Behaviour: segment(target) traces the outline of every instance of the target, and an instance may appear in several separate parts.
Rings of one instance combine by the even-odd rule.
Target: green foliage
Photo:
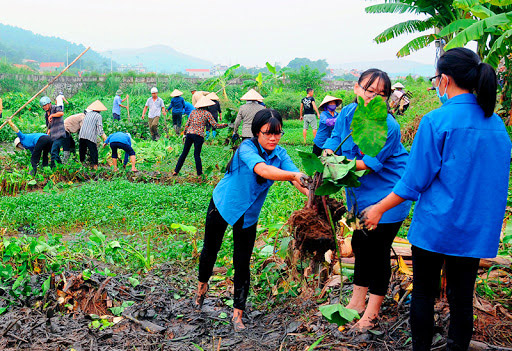
[[[308,66],[301,66],[299,71],[291,72],[287,75],[290,81],[289,86],[293,89],[300,91],[302,90],[304,95],[307,88],[311,88],[315,90],[321,90],[321,80],[326,74],[321,72],[317,69],[314,69]]]
[[[291,118],[299,118],[300,101],[304,94],[305,93],[286,91],[280,93],[273,93],[266,97],[264,101],[267,106],[272,108],[278,111],[284,119]]]
[[[377,96],[370,101],[366,107],[363,98],[358,97],[358,105],[354,114],[351,125],[352,133],[352,137],[355,143],[364,154],[374,157],[379,153],[386,143],[388,130],[387,121],[387,114],[388,116],[387,106],[384,100]]]
[[[330,155],[321,157],[322,163],[324,164],[323,177],[323,183],[316,189],[315,194],[321,196],[334,194],[335,193],[344,187],[356,187],[360,186],[359,178],[365,175],[367,171],[357,171],[356,166],[356,160],[348,160],[345,156]]]
[[[288,63],[287,68],[297,71],[301,70],[303,68],[308,67],[311,69],[319,71],[321,73],[325,73],[327,70],[328,64],[326,60],[325,59],[321,59],[314,61],[311,60],[307,58],[294,58],[293,60]]]
[[[316,172],[321,173],[324,171],[324,166],[320,160],[315,154],[298,150],[297,151],[302,160],[302,164],[304,168],[306,173],[310,176],[314,176]]]
[[[348,309],[340,304],[334,304],[330,305],[319,306],[319,309],[323,316],[331,323],[335,323],[339,326],[345,325],[355,319],[361,319],[357,311],[352,309]]]

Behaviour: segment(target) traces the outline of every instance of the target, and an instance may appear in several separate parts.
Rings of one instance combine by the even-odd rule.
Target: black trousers
[[[173,125],[179,127],[177,128],[181,128],[182,122],[182,113],[172,113],[172,117]]]
[[[200,156],[203,143],[204,143],[204,138],[198,135],[194,134],[187,134],[185,139],[184,148],[179,158],[175,169],[175,173],[179,173],[191,148],[192,145],[194,145],[194,154],[197,176],[202,175],[202,161]]]
[[[317,156],[321,156],[323,149],[319,147],[315,144],[314,143],[312,153],[316,155]]]
[[[80,140],[79,138],[79,158],[81,163],[85,162],[86,153],[88,148],[90,154],[91,162],[92,165],[98,165],[98,152],[96,143],[86,139],[81,138]]]
[[[135,155],[135,151],[133,149],[130,145],[119,142],[110,142],[110,147],[112,151],[112,159],[118,159],[118,149],[120,149],[124,150],[124,159],[123,164],[125,165],[127,164],[129,160],[129,156],[133,156]]]
[[[467,350],[471,339],[473,328],[473,299],[474,287],[479,265],[479,258],[450,256],[428,251],[412,246],[413,268],[413,286],[410,315],[410,320],[412,335],[413,351],[431,350],[434,322],[434,308],[435,298],[439,296],[440,286],[440,272],[444,262],[445,268],[447,288],[447,296],[450,308],[450,322],[447,343],[447,350]]]
[[[34,176],[37,171],[37,167],[42,155],[43,159],[42,163],[43,167],[48,166],[49,157],[48,156],[51,151],[52,145],[52,141],[50,137],[45,135],[39,138],[35,146],[31,156],[31,164],[33,171]]]
[[[388,288],[389,280],[391,275],[390,258],[390,252],[392,243],[401,226],[402,222],[395,223],[380,223],[375,230],[355,230],[352,239],[352,247],[355,258],[354,273],[354,277],[353,281],[355,285],[369,288],[369,292],[374,295],[385,296]]]
[[[254,246],[256,235],[256,229],[257,223],[247,228],[243,228],[244,215],[233,225],[233,237],[234,243],[233,254],[234,276],[234,300],[233,307],[239,309],[244,310],[246,306],[246,302],[250,285],[250,260]],[[213,268],[217,258],[228,223],[222,217],[216,207],[212,198],[207,213],[205,227],[205,237],[199,263],[199,282],[207,283],[212,274]]]

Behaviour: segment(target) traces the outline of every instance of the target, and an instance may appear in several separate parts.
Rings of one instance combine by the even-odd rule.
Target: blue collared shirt
[[[333,117],[328,111],[323,111],[320,115],[319,123],[319,127],[316,136],[313,141],[316,146],[323,149],[323,146],[326,140],[330,138],[332,131],[334,127],[334,123],[330,126],[326,124],[328,120],[336,119],[340,113],[335,112]]]
[[[112,142],[117,142],[132,146],[131,145],[131,139],[129,134],[128,133],[120,132],[116,132],[112,134],[105,140],[105,142],[103,143],[108,144]]]
[[[506,206],[511,153],[511,143],[502,120],[495,114],[489,118],[485,117],[473,94],[461,94],[450,99],[441,107],[425,115],[422,119],[414,140],[406,170],[402,178],[393,189],[394,193],[403,198],[417,201],[408,237],[412,244],[426,250],[454,256],[485,258],[496,256]]]
[[[361,186],[356,188],[346,188],[348,209],[355,207],[356,213],[359,213],[367,207],[376,203],[388,195],[404,173],[408,157],[408,154],[401,142],[400,127],[392,115],[388,114],[387,119],[388,131],[386,143],[378,155],[374,157],[362,154],[359,148],[354,142],[351,135],[343,144],[338,154],[343,155],[350,159],[362,160],[373,171],[360,178]],[[330,138],[325,143],[323,148],[335,150],[347,135],[351,133],[350,127],[357,104],[353,103],[343,108],[338,117]],[[394,223],[402,221],[408,216],[411,205],[411,201],[406,201],[388,211],[382,216],[381,223]]]
[[[121,114],[120,106],[122,102],[122,100],[120,96],[118,95],[116,95],[114,99],[113,104],[112,113],[119,115]]]
[[[167,109],[169,112],[172,108],[172,113],[176,114],[180,113],[184,113],[183,112],[185,108],[185,101],[182,96],[172,97],[169,107]]]
[[[244,219],[243,228],[246,228],[257,223],[260,212],[270,187],[275,181],[268,180],[263,184],[257,184],[257,175],[254,171],[254,167],[259,163],[264,163],[287,171],[298,172],[298,168],[294,165],[286,150],[278,145],[269,155],[263,150],[263,158],[259,155],[256,147],[251,140],[245,140],[240,146],[234,155],[231,167],[231,172],[227,172],[223,178],[214,189],[213,194],[213,200],[219,212],[226,222],[233,226],[244,214]]]
[[[187,115],[191,115],[190,114],[194,109],[195,111],[195,108],[191,103],[187,102],[185,102],[185,105],[183,113]]]
[[[20,131],[16,133],[20,140],[21,145],[26,149],[27,149],[32,152],[33,152],[36,144],[40,137],[45,136],[48,134],[40,133],[36,133],[24,134]]]

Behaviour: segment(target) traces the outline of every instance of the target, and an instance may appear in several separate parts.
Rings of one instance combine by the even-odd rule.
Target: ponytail
[[[497,78],[493,67],[486,63],[482,63],[477,54],[470,50],[465,48],[455,48],[447,51],[440,57],[437,66],[437,74],[445,74],[453,78],[456,85],[461,88],[476,94],[478,104],[483,109],[485,117],[490,117],[493,115],[496,103]]]
[[[478,80],[475,89],[478,104],[482,107],[486,117],[489,117],[493,115],[495,108],[497,96],[497,79],[496,74],[492,66],[486,63],[480,63],[478,67]]]

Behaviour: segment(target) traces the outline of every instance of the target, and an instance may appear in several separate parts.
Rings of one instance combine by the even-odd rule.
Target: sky
[[[331,66],[352,62],[386,60],[395,60],[397,51],[414,36],[399,38],[377,45],[372,39],[383,30],[396,23],[414,18],[414,14],[365,14],[364,7],[384,1],[358,0],[228,0],[153,0],[149,1],[135,0],[21,0],[11,1],[3,0],[0,22],[30,30],[39,34],[58,37],[88,46],[97,51],[125,48],[140,48],[157,44],[167,45],[183,53],[226,65],[240,63],[245,66],[263,66],[266,61],[285,65],[295,57],[306,57],[313,60],[326,59]],[[407,60],[430,64],[434,62],[435,50],[433,46],[408,56]]]

